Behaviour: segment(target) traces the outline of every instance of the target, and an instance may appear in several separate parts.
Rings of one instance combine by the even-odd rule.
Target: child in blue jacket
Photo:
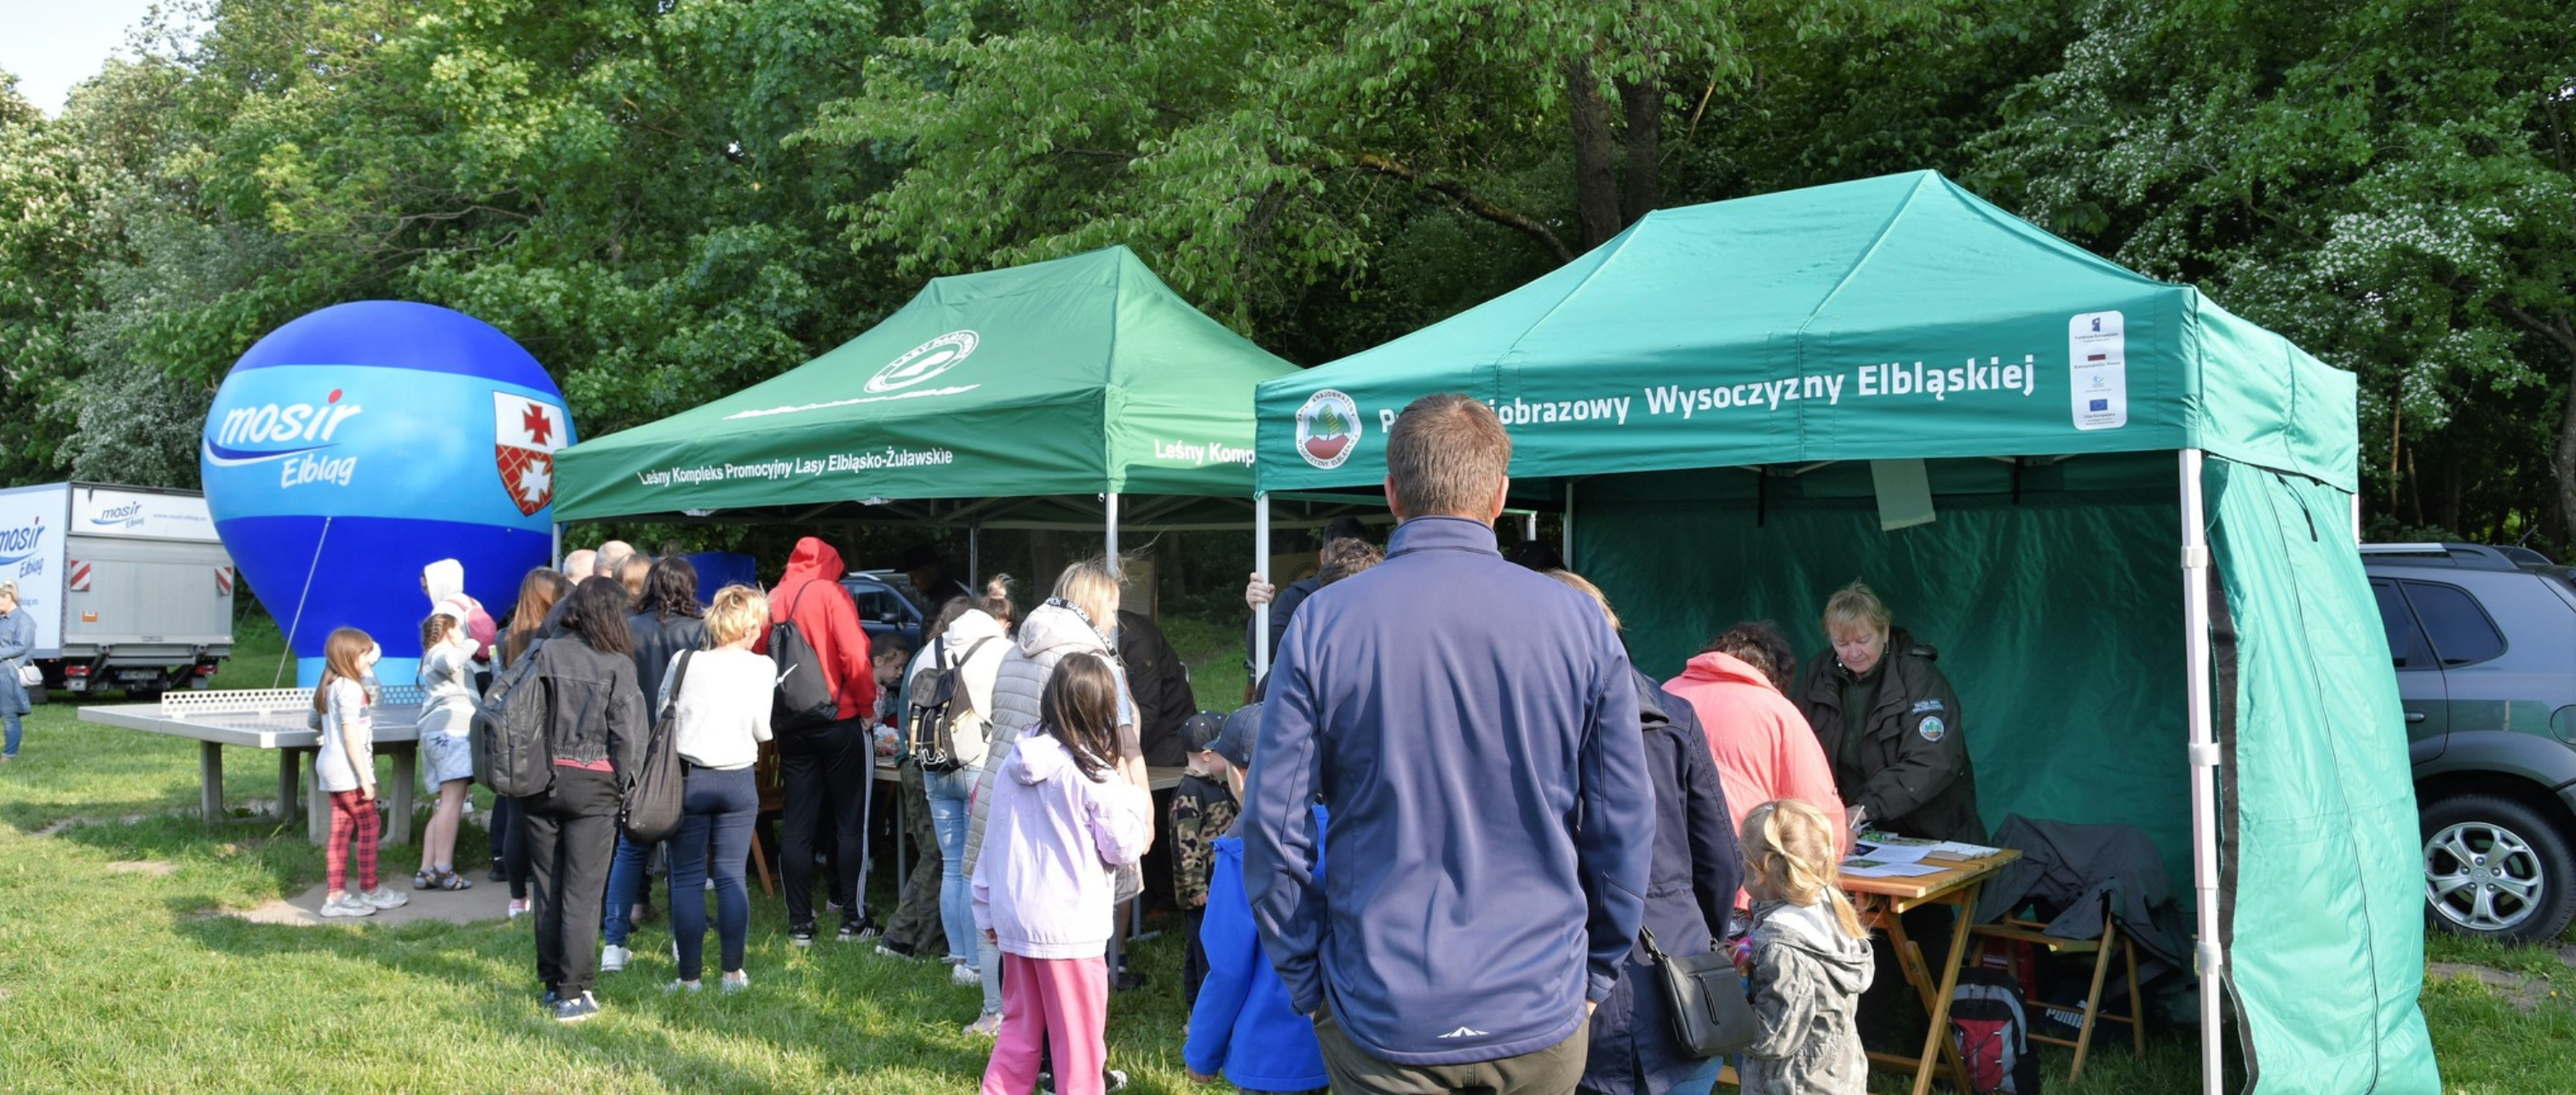
[[[1213,842],[1215,860],[1199,935],[1208,966],[1189,1023],[1183,1058],[1192,1081],[1214,1083],[1219,1075],[1249,1095],[1322,1092],[1330,1082],[1312,1023],[1293,1009],[1288,992],[1261,947],[1243,882],[1243,843],[1239,833],[1231,833]],[[1227,776],[1239,799],[1260,720],[1258,704],[1231,713],[1211,748],[1229,763]],[[1320,852],[1327,819],[1325,806],[1312,805],[1318,853],[1313,875],[1320,884],[1324,868]]]

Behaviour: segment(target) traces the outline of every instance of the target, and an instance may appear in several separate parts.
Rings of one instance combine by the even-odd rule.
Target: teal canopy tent
[[[1489,402],[1513,433],[1515,497],[1548,496],[1564,506],[1569,560],[1611,593],[1639,665],[1666,678],[1714,631],[1740,619],[1779,619],[1813,651],[1824,596],[1855,577],[1868,579],[1956,682],[1988,822],[2007,814],[2139,825],[2195,885],[2205,1089],[2220,1087],[2219,988],[2233,994],[2251,1090],[2267,1092],[2433,1092],[2439,1082],[2417,1001],[2422,973],[2421,880],[2404,728],[2389,657],[2354,543],[2357,434],[2354,380],[2183,286],[2146,279],[2067,244],[1927,172],[1657,212],[1575,262],[1449,320],[1329,365],[1261,383],[1257,400],[1259,489],[1303,493],[1373,487],[1385,476],[1385,431],[1412,398],[1452,390]]]

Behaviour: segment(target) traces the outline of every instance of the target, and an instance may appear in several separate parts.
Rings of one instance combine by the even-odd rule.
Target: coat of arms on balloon
[[[317,680],[324,641],[333,629],[347,625],[367,631],[385,651],[377,676],[387,684],[410,684],[420,621],[430,609],[420,578],[425,564],[452,557],[464,565],[466,591],[498,618],[507,611],[525,572],[550,561],[554,454],[576,440],[560,390],[538,362],[504,333],[462,312],[414,302],[368,301],[327,307],[284,325],[255,344],[229,372],[209,412],[200,452],[206,501],[227,549],[298,655],[300,684]]]

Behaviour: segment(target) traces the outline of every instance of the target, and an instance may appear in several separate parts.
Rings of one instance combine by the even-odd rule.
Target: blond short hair
[[[1856,580],[1831,595],[1823,611],[1823,622],[1829,633],[1838,625],[1865,624],[1878,633],[1887,633],[1892,623],[1892,614],[1871,588],[1862,581]]]
[[[714,643],[719,646],[730,644],[753,632],[769,621],[769,606],[765,595],[756,588],[739,584],[730,584],[719,590],[705,616],[705,622]]]
[[[1113,625],[1121,599],[1121,588],[1107,558],[1097,556],[1072,563],[1061,573],[1053,591],[1053,597],[1071,603],[1087,615],[1095,628],[1105,632]]]
[[[1389,478],[1395,502],[1406,517],[1441,515],[1466,516],[1483,520],[1506,480],[1512,451],[1510,436],[1490,407],[1464,394],[1444,393],[1418,398],[1399,415],[1389,434],[1386,455]]]
[[[1565,569],[1555,569],[1544,572],[1547,576],[1588,595],[1599,608],[1614,632],[1621,631],[1623,627],[1621,620],[1602,591],[1593,583],[1576,573]]]

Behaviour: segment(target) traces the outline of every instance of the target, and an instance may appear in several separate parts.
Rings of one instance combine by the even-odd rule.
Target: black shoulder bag
[[[1651,930],[1640,928],[1639,941],[1653,965],[1670,1013],[1676,1039],[1688,1052],[1703,1058],[1743,1052],[1759,1039],[1759,1026],[1739,974],[1723,946],[1702,955],[1676,958],[1665,953],[1656,944]]]

